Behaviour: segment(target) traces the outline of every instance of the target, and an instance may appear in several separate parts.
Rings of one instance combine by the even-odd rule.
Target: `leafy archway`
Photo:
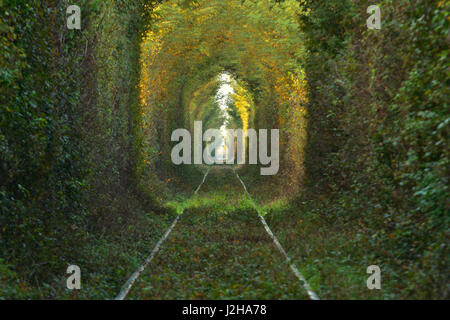
[[[190,2],[173,0],[164,2],[152,10],[153,26],[144,36],[141,49],[142,76],[140,85],[144,122],[143,138],[146,143],[143,157],[148,160],[148,166],[141,173],[159,171],[170,172],[170,132],[177,128],[185,127],[192,128],[193,120],[206,120],[210,125],[217,124],[219,117],[214,106],[214,93],[218,86],[217,75],[226,72],[233,75],[232,109],[238,116],[243,129],[252,128],[280,129],[281,165],[281,176],[288,177],[287,182],[291,187],[299,187],[303,173],[303,149],[305,144],[306,116],[306,80],[299,62],[303,54],[303,45],[298,35],[298,23],[295,15],[301,10],[297,1],[286,1],[279,3],[268,1],[198,1]]]

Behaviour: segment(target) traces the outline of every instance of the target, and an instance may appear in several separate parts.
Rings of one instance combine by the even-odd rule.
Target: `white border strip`
[[[308,295],[311,300],[320,300],[316,293],[312,289],[308,283],[305,278],[300,272],[285,251],[278,240],[269,227],[263,216],[258,212],[256,206],[253,207],[257,210],[259,217],[266,231],[272,239],[275,245],[285,258],[289,264],[291,269],[296,276],[299,280],[301,284],[307,292]],[[252,198],[247,189],[244,183],[236,171],[233,169],[236,176],[242,185],[248,197],[252,200]]]
[[[134,272],[121,289],[120,293],[116,296],[115,300],[124,300],[126,296],[129,292],[132,286],[136,280],[139,276],[150,263],[153,259],[156,254],[159,250],[161,245],[165,241],[183,213],[180,213],[176,218],[171,225],[166,231],[165,234],[161,237],[152,251],[143,264],[139,267],[137,271]],[[195,191],[194,196],[198,192],[205,181],[206,177],[209,172],[209,168],[204,176],[202,181]]]

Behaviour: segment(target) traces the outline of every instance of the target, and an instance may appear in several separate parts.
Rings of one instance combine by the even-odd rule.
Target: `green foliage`
[[[140,35],[149,21],[148,10],[155,1],[106,1],[91,0],[78,1],[82,14],[82,30],[67,30],[66,25],[67,1],[7,1],[1,1],[0,26],[0,225],[0,249],[7,268],[15,273],[4,272],[22,283],[31,283],[39,288],[39,297],[50,297],[66,282],[58,276],[64,276],[68,264],[85,261],[85,268],[93,265],[86,257],[89,246],[95,245],[96,237],[101,235],[109,240],[114,233],[128,226],[121,221],[134,221],[134,217],[145,207],[150,211],[153,203],[149,194],[140,193],[135,181],[139,121],[137,81],[139,76],[138,60]],[[11,292],[3,291],[1,296],[22,297],[11,281]],[[20,290],[27,291],[28,297],[35,295],[26,284]]]
[[[305,67],[310,88],[308,146],[306,162],[310,191],[335,200],[329,205],[334,215],[352,215],[356,221],[362,221],[366,228],[365,236],[370,240],[370,251],[392,274],[408,296],[448,298],[448,289],[445,276],[449,264],[447,239],[449,230],[448,173],[449,150],[448,145],[449,84],[448,79],[448,3],[421,1],[386,1],[379,4],[382,9],[382,30],[367,30],[365,23],[366,1],[327,1],[326,4],[313,1],[305,1],[310,13],[300,18],[310,53]],[[333,20],[334,29],[325,37],[323,23]]]
[[[80,156],[81,147],[77,131],[73,129],[78,125],[74,116],[80,96],[77,90],[77,76],[76,67],[79,60],[77,46],[80,36],[64,37],[64,18],[65,8],[60,4],[49,6],[43,1],[22,2],[18,1],[3,1],[1,17],[1,62],[0,157],[1,174],[0,183],[0,206],[2,211],[0,216],[2,252],[10,259],[20,259],[30,275],[39,276],[44,264],[46,269],[54,270],[62,263],[54,261],[57,254],[64,258],[78,237],[70,226],[80,223],[84,212],[79,198],[84,184],[84,170]],[[57,249],[60,244],[66,249],[61,252]],[[73,73],[59,70],[62,66]]]
[[[112,298],[129,273],[134,270],[176,214],[186,210],[188,227],[175,235],[200,252],[197,257],[177,251],[178,256],[162,256],[161,260],[183,270],[169,275],[177,287],[166,292],[168,297],[200,298],[194,294],[201,289],[215,297],[253,297],[249,289],[238,285],[230,289],[225,282],[217,290],[204,274],[183,292],[182,276],[195,269],[198,261],[212,271],[236,280],[248,277],[240,261],[231,258],[229,242],[221,242],[225,253],[219,260],[211,256],[220,245],[214,240],[218,219],[225,220],[225,231],[234,236],[264,233],[255,216],[254,202],[243,198],[242,190],[230,186],[230,175],[220,172],[207,183],[205,195],[189,199],[194,186],[199,185],[204,168],[174,168],[170,162],[170,133],[174,128],[189,127],[193,121],[203,119],[206,127],[217,127],[223,121],[212,97],[217,90],[217,74],[227,71],[235,78],[230,127],[281,128],[282,179],[261,180],[257,168],[247,168],[241,172],[273,227],[311,282],[325,297],[410,298],[448,298],[449,237],[449,68],[449,1],[382,0],[382,30],[366,30],[367,1],[357,0],[260,0],[172,1],[120,0],[83,0],[76,3],[82,8],[82,30],[66,30],[66,0],[0,0],[0,298]],[[278,298],[298,296],[298,287],[287,281],[286,288],[273,288],[274,279],[288,274],[266,259],[273,256],[270,247],[258,237],[257,245],[241,240],[231,245],[247,255],[253,273],[267,265],[268,279],[259,273],[254,283],[262,297]],[[388,276],[384,293],[371,296],[361,283],[361,265],[379,264]],[[68,264],[80,264],[85,272],[82,294],[65,290],[65,269]],[[143,286],[137,289],[139,298],[162,291],[165,279],[153,274],[154,287]],[[178,196],[164,208],[158,203],[173,191]],[[287,202],[301,190],[300,194],[286,215]],[[218,261],[233,267],[218,271]]]
[[[305,127],[304,107],[305,91],[304,74],[299,61],[305,57],[302,39],[298,37],[298,23],[296,16],[301,9],[295,0],[277,2],[269,0],[259,1],[228,0],[224,1],[198,1],[190,2],[172,0],[155,7],[151,15],[155,17],[154,25],[144,36],[141,55],[142,75],[140,84],[144,118],[144,157],[149,162],[141,174],[146,182],[155,180],[149,175],[157,172],[162,181],[170,179],[177,170],[170,160],[171,148],[170,136],[173,129],[183,127],[192,128],[194,120],[204,120],[206,128],[218,122],[221,114],[212,112],[210,89],[220,73],[227,72],[237,81],[233,86],[237,94],[231,97],[233,101],[230,106],[238,111],[233,115],[235,120],[230,126],[242,125],[243,129],[252,128],[279,128],[281,133],[283,161],[280,174],[294,194],[303,175],[302,165]]]

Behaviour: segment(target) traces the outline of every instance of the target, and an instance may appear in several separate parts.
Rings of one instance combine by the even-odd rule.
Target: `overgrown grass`
[[[326,299],[414,299],[435,298],[434,293],[436,288],[427,286],[422,273],[409,268],[410,264],[405,260],[401,263],[380,245],[381,239],[369,231],[363,209],[357,213],[351,209],[346,210],[341,205],[322,198],[304,202],[288,207],[274,207],[269,209],[266,220],[300,270],[305,276],[321,298]],[[381,270],[381,290],[369,290],[366,285],[367,278],[371,276],[365,272],[369,265],[378,265]],[[391,241],[396,241],[391,235]],[[433,277],[429,273],[426,277]]]
[[[31,283],[16,272],[14,266],[6,264],[0,259],[0,285],[0,299],[112,299],[116,296],[127,279],[139,266],[175,217],[175,212],[167,208],[167,213],[159,214],[152,212],[138,212],[127,221],[122,221],[121,226],[113,233],[106,233],[102,234],[94,233],[84,235],[83,247],[79,249],[81,258],[68,262],[67,266],[71,264],[79,265],[81,272],[81,290],[68,290],[66,286],[66,280],[68,276],[63,268],[47,282],[41,283]]]
[[[265,231],[257,216],[253,203],[244,193],[242,187],[230,169],[213,169],[198,195],[186,201],[184,208],[184,214],[156,257],[140,277],[130,293],[129,299],[306,299],[306,294]]]

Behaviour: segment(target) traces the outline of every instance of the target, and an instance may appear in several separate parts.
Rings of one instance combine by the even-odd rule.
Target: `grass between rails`
[[[184,213],[176,227],[152,262],[138,279],[130,293],[128,299],[308,299],[306,294],[265,231],[251,202],[243,192],[242,187],[232,171],[228,169],[213,168],[208,176],[198,195],[188,200],[184,208]]]
[[[321,299],[406,299],[425,295],[417,284],[415,275],[378,250],[365,224],[364,215],[344,210],[335,200],[318,196],[308,201],[289,202],[287,197],[273,194],[267,184],[261,184],[243,171],[240,175],[255,200],[249,199],[230,168],[218,167],[212,169],[198,195],[190,198],[186,193],[179,197],[178,202],[172,202],[167,205],[185,213],[154,260],[135,285],[130,295],[132,299],[306,299],[306,294],[267,235],[256,215],[255,204],[259,213],[264,215],[270,227],[294,262]],[[128,276],[143,261],[174,216],[162,223],[144,222],[142,228],[153,226],[152,238],[136,239],[127,245],[134,246],[134,261],[128,261]],[[366,268],[373,264],[379,265],[382,272],[382,290],[368,290],[366,284],[368,276]],[[111,288],[101,289],[106,292],[116,290],[122,284],[110,278]],[[104,280],[93,279],[92,283],[99,285],[92,292],[106,287]],[[120,273],[120,269],[110,270],[109,274]]]
[[[21,298],[113,299],[130,275],[140,266],[178,213],[185,212],[178,223],[151,263],[141,275],[130,292],[129,299],[307,299],[306,293],[297,280],[263,228],[255,210],[255,202],[247,197],[232,170],[215,166],[210,172],[198,195],[194,196],[187,189],[167,205],[167,214],[160,214],[139,212],[129,221],[118,223],[121,227],[115,232],[96,237],[88,234],[82,261],[72,261],[82,269],[82,291],[70,291],[66,289],[65,269],[46,285],[37,288],[18,279],[13,269],[5,265],[0,265],[1,271],[2,296]],[[409,297],[404,290],[406,284],[399,279],[400,271],[382,260],[376,260],[370,250],[369,239],[362,220],[355,219],[353,215],[337,215],[330,212],[330,200],[310,201],[290,206],[285,197],[274,197],[269,188],[262,188],[258,181],[249,180],[244,171],[241,175],[249,191],[261,205],[256,209],[264,215],[270,227],[294,262],[321,299],[388,299]],[[372,264],[379,264],[382,270],[382,290],[368,290],[366,286],[366,267]]]

